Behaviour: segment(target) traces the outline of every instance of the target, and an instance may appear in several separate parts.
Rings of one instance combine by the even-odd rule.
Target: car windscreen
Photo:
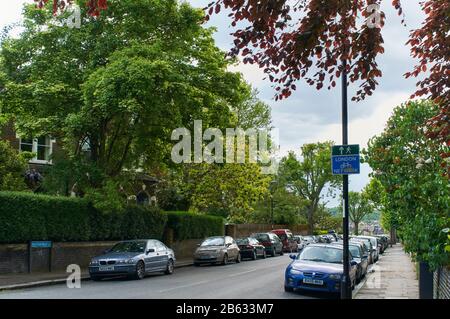
[[[287,240],[287,235],[285,234],[280,234],[277,236],[281,239],[280,240],[284,241]]]
[[[343,253],[342,249],[322,246],[324,247],[316,246],[313,247],[309,246],[304,249],[304,251],[299,255],[299,260],[308,261],[320,262],[333,263],[337,263],[342,264],[343,260]]]
[[[204,241],[201,245],[202,246],[223,246],[224,244],[224,238],[222,237],[212,237],[214,238],[209,238]]]
[[[236,243],[239,245],[245,245],[249,244],[249,240],[244,238],[245,239],[236,239]]]
[[[350,251],[352,256],[357,258],[361,258],[359,247],[354,245],[349,245],[349,249]]]
[[[111,252],[130,252],[143,253],[145,249],[146,245],[146,241],[133,241],[129,242],[122,242],[115,245],[110,251]]]
[[[270,241],[269,235],[265,234],[257,234],[254,236],[258,241],[262,241],[265,242]]]

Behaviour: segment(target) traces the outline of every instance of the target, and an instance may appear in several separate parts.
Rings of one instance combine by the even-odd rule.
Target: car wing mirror
[[[298,255],[292,254],[288,256],[293,260],[296,260],[297,256]]]
[[[148,250],[147,248],[146,254],[152,253],[156,251],[155,250],[154,248],[149,248]]]
[[[352,265],[350,266],[356,266],[357,264],[358,263],[354,260],[351,260],[350,264]]]

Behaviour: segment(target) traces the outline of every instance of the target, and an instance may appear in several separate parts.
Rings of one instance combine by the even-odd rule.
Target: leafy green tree
[[[323,231],[326,233],[330,230],[333,230],[337,232],[340,232],[342,228],[342,218],[338,215],[332,215],[329,209],[324,206],[323,204],[319,204],[317,211],[314,217],[314,221],[315,229]]]
[[[355,235],[359,235],[359,225],[364,219],[368,215],[372,213],[374,209],[373,205],[364,191],[362,192],[354,192],[350,191],[349,194],[349,219],[353,222],[354,226],[354,231]]]
[[[24,175],[27,165],[27,158],[28,158],[26,153],[19,153],[14,149],[10,146],[9,142],[5,141],[0,141],[0,191],[17,191],[26,190],[27,188]]]
[[[447,236],[442,230],[449,227],[450,195],[450,190],[447,178],[441,162],[441,153],[450,151],[448,146],[433,139],[429,139],[425,135],[428,129],[426,124],[427,120],[437,114],[439,108],[429,101],[415,101],[407,104],[403,104],[395,108],[393,114],[389,119],[384,132],[369,141],[368,149],[364,151],[366,162],[374,169],[374,174],[385,190],[384,210],[388,214],[384,217],[391,226],[397,226],[407,251],[413,253],[418,261],[428,262],[432,268],[449,263],[449,253],[445,251]]]
[[[251,97],[251,90],[239,74],[228,72],[227,67],[231,62],[214,44],[212,30],[201,27],[203,12],[184,3],[180,4],[175,0],[116,0],[109,2],[107,10],[103,11],[101,19],[88,16],[81,5],[83,21],[80,28],[63,27],[51,23],[54,19],[50,6],[38,11],[33,4],[25,6],[24,17],[24,30],[18,38],[10,37],[3,41],[0,55],[3,92],[0,101],[3,113],[8,113],[15,122],[18,132],[22,135],[52,135],[58,140],[71,159],[87,156],[94,166],[102,171],[98,180],[91,180],[93,188],[104,186],[104,178],[114,178],[120,175],[124,168],[132,169],[137,167],[145,169],[164,164],[170,165],[170,132],[177,127],[189,127],[194,119],[202,120],[208,126],[227,127],[232,119],[231,108]]]
[[[330,166],[331,150],[332,142],[320,142],[312,144],[306,144],[301,147],[301,157],[300,159],[292,152],[281,160],[279,171],[279,176],[281,183],[294,192],[298,196],[307,201],[307,217],[309,228],[309,232],[313,234],[314,228],[314,216],[318,209],[320,200],[322,199],[324,190],[328,187],[328,190],[331,194],[335,188],[340,185],[341,180],[339,177],[332,174]]]

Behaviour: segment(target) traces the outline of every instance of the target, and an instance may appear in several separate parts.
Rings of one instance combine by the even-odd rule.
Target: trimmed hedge
[[[115,240],[142,238],[153,238],[162,239],[165,225],[167,221],[167,215],[158,209],[149,207],[131,206],[122,212],[110,213],[106,214],[98,211],[88,202],[82,199],[73,198],[48,196],[22,192],[0,192],[0,243],[19,243],[31,240],[76,241]]]
[[[173,229],[174,233],[174,240],[197,239],[204,238],[209,236],[222,235],[224,234],[224,225],[223,218],[213,216],[197,214],[191,212],[177,211],[167,212],[168,219],[167,223],[167,227]]]
[[[223,218],[186,212],[164,212],[155,207],[129,206],[124,211],[111,213],[104,213],[96,209],[85,199],[49,196],[23,192],[0,192],[0,243],[22,243],[31,240],[73,241],[89,241],[118,240],[144,238],[162,239],[166,227],[174,230],[174,240],[199,239],[210,236],[224,234],[224,227]]]

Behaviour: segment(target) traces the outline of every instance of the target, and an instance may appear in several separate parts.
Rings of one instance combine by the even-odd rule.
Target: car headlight
[[[290,273],[290,274],[295,275],[301,275],[303,274],[302,271],[301,271],[297,269],[291,268]]]
[[[92,260],[89,265],[92,266],[98,266],[99,265],[99,261],[95,260]]]
[[[341,274],[330,274],[329,277],[330,279],[335,280],[340,280],[341,278]]]

